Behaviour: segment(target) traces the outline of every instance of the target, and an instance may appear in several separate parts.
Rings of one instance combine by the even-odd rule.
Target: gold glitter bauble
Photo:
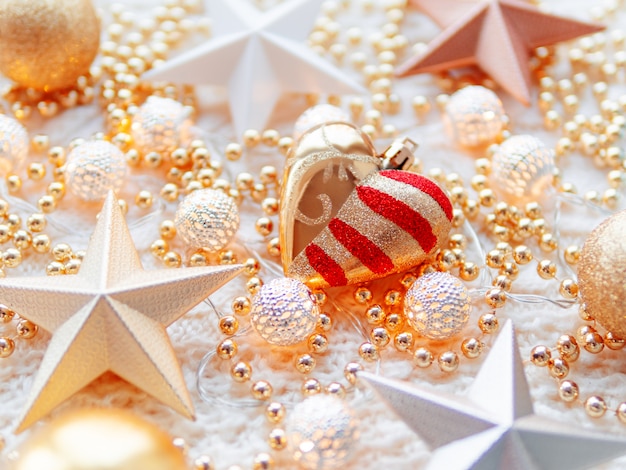
[[[80,409],[64,415],[52,421],[23,444],[18,457],[11,470],[157,470],[186,470],[187,466],[182,451],[173,445],[171,437],[153,425],[128,412],[109,409]]]
[[[626,239],[624,235],[626,231],[626,211],[621,211],[610,217],[592,231],[582,249],[579,267],[578,279],[582,299],[586,306],[586,311],[604,327],[618,337],[626,339]]]
[[[0,0],[0,72],[21,85],[47,91],[70,87],[75,83],[78,77],[87,73],[92,62],[98,51],[100,38],[100,23],[91,0]]]

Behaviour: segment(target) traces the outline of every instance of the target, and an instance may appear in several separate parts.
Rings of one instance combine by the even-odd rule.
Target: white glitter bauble
[[[169,154],[183,143],[189,140],[191,124],[188,110],[176,100],[154,96],[150,96],[133,117],[131,127],[131,134],[136,147],[143,153],[157,152],[165,156]]]
[[[359,436],[358,421],[352,409],[342,400],[334,396],[320,394],[308,398],[294,407],[293,411],[289,413],[289,417],[286,428],[289,447],[296,462],[303,468],[307,470],[330,470],[339,468],[347,461]]]
[[[101,140],[83,142],[73,149],[68,155],[64,174],[67,186],[72,193],[86,201],[100,200],[104,198],[110,190],[117,191],[122,187],[127,173],[127,167],[124,155],[120,149],[109,142]]]
[[[500,100],[496,94],[490,90],[481,86],[468,86],[451,95],[445,108],[444,121],[447,132],[461,145],[471,147],[493,142],[499,135],[504,125],[505,119],[504,109]]]
[[[26,158],[28,153],[28,135],[26,129],[16,120],[10,117],[0,114],[0,174],[6,174],[17,169],[22,165]]]
[[[553,179],[555,166],[553,150],[549,149],[538,139],[529,135],[519,135],[511,137],[498,146],[492,157],[492,174],[499,186],[508,193],[519,198],[536,198],[542,195],[547,187],[549,187]]]
[[[319,317],[320,311],[311,291],[306,285],[297,280],[289,278],[277,278],[262,286],[259,291],[254,297],[250,317],[250,322],[261,337],[271,344],[283,346],[291,345],[304,341],[314,331]]]
[[[321,104],[309,108],[298,117],[294,125],[293,137],[295,141],[308,130],[318,125],[329,122],[349,122],[349,117],[347,113],[340,108],[329,104]]]
[[[183,199],[177,209],[175,217],[175,224],[177,231],[192,248],[203,248],[210,251],[217,251],[223,248],[234,238],[239,226],[239,214],[237,206],[234,200],[219,190],[209,189],[203,189],[194,191]]]
[[[446,272],[436,272],[427,274],[417,279],[408,290],[405,297],[404,310],[410,325],[423,336],[436,340],[441,340],[449,338],[459,333],[468,322],[471,305],[469,294],[463,283],[457,278]]]

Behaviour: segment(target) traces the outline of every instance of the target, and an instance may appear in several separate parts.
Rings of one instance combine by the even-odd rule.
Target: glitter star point
[[[424,52],[400,65],[396,72],[400,77],[428,72],[440,72],[455,68],[477,65],[511,95],[523,103],[528,104],[531,96],[531,77],[529,62],[533,49],[569,40],[603,30],[604,26],[545,13],[525,2],[517,0],[486,0],[474,1],[450,0],[411,0],[414,4],[445,28],[428,46]]]
[[[509,320],[504,326],[467,394],[463,396],[449,395],[422,390],[407,383],[388,379],[365,372],[359,373],[359,378],[364,379],[434,451],[428,469],[467,470],[535,470],[582,469],[611,459],[626,453],[626,441],[615,437],[603,435],[565,425],[534,414],[530,395],[512,324]]]
[[[105,202],[79,273],[73,276],[5,278],[0,281],[0,300],[7,306],[51,333],[52,338],[35,379],[17,431],[22,431],[104,373],[110,371],[171,407],[186,417],[193,417],[193,406],[177,359],[165,328],[239,273],[243,267],[238,265],[199,268],[144,270],[121,211],[111,192]]]

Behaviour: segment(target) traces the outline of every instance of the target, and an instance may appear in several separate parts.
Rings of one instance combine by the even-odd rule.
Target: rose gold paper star
[[[534,48],[550,45],[603,30],[604,26],[575,20],[544,13],[524,2],[516,0],[484,0],[472,1],[450,0],[413,0],[413,3],[446,29],[431,42],[424,53],[409,60],[397,68],[396,75],[405,76],[427,72],[439,72],[455,68],[477,65],[515,98],[527,105],[530,100],[531,76],[529,66],[530,54]]]
[[[107,371],[111,371],[186,416],[193,417],[193,407],[181,371],[165,328],[239,273],[242,268],[238,265],[220,267],[144,270],[122,213],[113,194],[109,193],[101,212],[79,273],[72,276],[2,279],[0,283],[0,301],[53,335],[35,380],[18,428],[18,433],[48,413],[59,404]]]
[[[532,402],[515,338],[512,322],[508,321],[504,326],[466,396],[460,396],[429,392],[405,383],[388,379],[365,372],[359,373],[359,378],[364,379],[434,451],[427,468],[434,470],[540,470],[583,469],[626,453],[626,440],[568,426],[534,414]]]

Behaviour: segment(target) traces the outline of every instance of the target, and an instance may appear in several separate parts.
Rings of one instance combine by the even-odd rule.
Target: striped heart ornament
[[[451,229],[452,207],[450,200],[440,187],[430,179],[414,173],[398,170],[385,170],[372,173],[360,181],[337,213],[306,247],[297,255],[286,269],[286,274],[308,284],[312,289],[347,285],[368,281],[413,268],[432,258],[447,241]]]

